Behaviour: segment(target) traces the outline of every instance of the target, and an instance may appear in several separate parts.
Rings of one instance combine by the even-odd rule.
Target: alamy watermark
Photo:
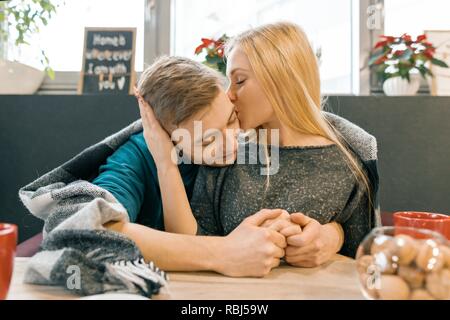
[[[74,265],[70,265],[66,270],[66,273],[69,274],[69,275],[66,281],[66,286],[68,290],[81,290],[81,270],[79,266]]]

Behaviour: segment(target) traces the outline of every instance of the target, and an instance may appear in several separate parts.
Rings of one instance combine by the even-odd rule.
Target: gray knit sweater
[[[353,257],[359,244],[375,225],[370,213],[367,194],[364,188],[358,184],[345,160],[345,157],[336,145],[312,147],[291,147],[279,149],[279,172],[271,176],[267,186],[267,175],[261,175],[260,170],[263,164],[237,164],[224,168],[201,167],[197,179],[191,203],[192,209],[199,225],[199,234],[214,235],[227,235],[233,230],[247,217],[265,208],[281,208],[286,210],[290,213],[301,212],[323,224],[335,221],[342,225],[345,233],[345,239],[341,254]],[[250,148],[245,148],[247,155]]]

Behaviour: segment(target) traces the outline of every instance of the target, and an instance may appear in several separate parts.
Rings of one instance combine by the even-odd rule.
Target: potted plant
[[[369,62],[369,66],[375,69],[379,79],[383,84],[383,89],[386,95],[390,96],[399,95],[415,95],[420,87],[420,78],[419,73],[425,80],[427,76],[433,77],[433,73],[429,69],[430,63],[445,68],[449,68],[445,62],[435,58],[434,56],[436,49],[427,39],[426,35],[419,35],[414,41],[409,34],[404,34],[400,37],[386,36],[381,36],[381,40],[376,44],[372,52]]]
[[[24,45],[29,45],[27,41],[30,36],[39,32],[40,28],[47,25],[53,14],[56,14],[56,6],[52,4],[52,0],[10,0],[10,1],[0,1],[0,84],[0,94],[30,94],[34,93],[38,90],[44,79],[46,74],[53,79],[55,74],[49,65],[49,61],[43,49],[38,51],[39,57],[44,71],[32,67],[15,61],[8,60],[8,48],[10,43],[16,47]],[[14,34],[9,32],[12,28],[16,29]]]
[[[197,55],[201,54],[204,50],[206,52],[205,60],[202,62],[206,65],[220,72],[224,75],[226,75],[226,63],[224,55],[224,44],[228,41],[229,37],[224,33],[218,40],[203,38],[201,39],[202,43],[196,48],[195,53]]]

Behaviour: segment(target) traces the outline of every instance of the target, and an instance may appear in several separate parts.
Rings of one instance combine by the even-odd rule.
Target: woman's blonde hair
[[[358,182],[365,186],[369,200],[370,205],[371,201],[369,180],[350,149],[336,129],[327,121],[322,112],[323,104],[322,104],[320,76],[317,58],[304,31],[296,24],[287,22],[271,23],[244,32],[229,41],[226,46],[226,56],[235,48],[239,47],[245,53],[258,80],[264,91],[269,102],[273,108],[276,115],[281,122],[297,132],[321,136],[333,141],[345,155],[348,165]]]

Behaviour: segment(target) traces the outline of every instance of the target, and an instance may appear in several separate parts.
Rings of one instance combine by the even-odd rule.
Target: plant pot
[[[0,59],[0,94],[23,94],[23,95],[36,93],[45,78],[45,72],[18,62]]]
[[[417,75],[413,75],[409,78],[411,79],[410,83],[409,81],[400,77],[396,77],[390,78],[385,81],[383,85],[383,89],[384,93],[388,96],[409,96],[416,95],[420,87],[420,77]]]

